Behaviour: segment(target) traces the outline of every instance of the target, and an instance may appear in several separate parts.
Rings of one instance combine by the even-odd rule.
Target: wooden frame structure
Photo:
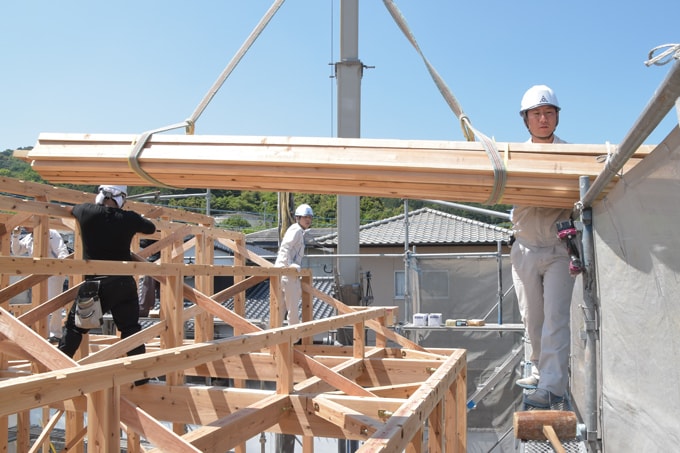
[[[394,317],[394,307],[350,307],[312,287],[311,272],[302,270],[303,304],[301,324],[281,328],[279,276],[297,274],[294,269],[274,268],[271,263],[247,250],[243,234],[214,228],[210,217],[131,202],[127,206],[153,219],[158,228],[155,245],[135,251],[135,262],[83,261],[76,224],[62,205],[91,201],[94,195],[0,177],[0,284],[0,444],[7,445],[8,416],[17,414],[17,451],[36,451],[49,441],[49,433],[65,412],[67,451],[88,451],[120,451],[120,429],[126,430],[128,451],[145,451],[142,438],[153,446],[151,451],[171,452],[245,450],[246,440],[264,431],[303,436],[303,451],[312,452],[314,436],[362,440],[361,452],[461,452],[466,450],[466,359],[464,349],[425,349],[389,329]],[[74,361],[46,342],[46,315],[72,301],[84,274],[152,276],[161,282],[161,305],[159,322],[124,340],[110,335],[87,335]],[[246,288],[268,279],[271,286],[270,328],[264,331],[244,318]],[[47,230],[55,228],[75,231],[75,255],[63,260],[47,259]],[[16,225],[34,225],[34,257],[12,257],[9,252],[9,234]],[[313,344],[312,337],[344,326],[353,326],[354,341],[351,347]],[[46,278],[54,274],[70,275],[70,289],[46,301]],[[234,250],[235,266],[213,265],[213,241],[219,241]],[[312,303],[314,296],[335,307],[339,315],[327,319],[312,321]],[[38,439],[31,446],[29,410],[43,408],[45,425]],[[213,341],[213,319],[223,320],[234,328],[234,337]],[[214,294],[213,276],[233,275],[235,285]],[[33,287],[33,301],[27,306],[10,304],[11,297]],[[231,379],[231,387],[196,384],[200,377]],[[184,321],[194,318],[195,340],[184,339]],[[273,382],[275,390],[248,389],[248,381]],[[144,342],[148,353],[126,358],[125,352]],[[183,252],[195,246],[196,264],[183,264]],[[163,381],[135,387],[134,380],[164,376]],[[375,331],[376,345],[367,345],[365,328]],[[233,296],[235,304],[233,312],[220,304]],[[184,276],[195,276],[195,288],[184,284]],[[158,263],[145,262],[155,252],[160,252]],[[9,275],[24,276],[21,280],[9,285]],[[195,303],[184,309],[185,299]],[[48,408],[59,410],[52,418]],[[186,425],[198,426],[189,432]]]

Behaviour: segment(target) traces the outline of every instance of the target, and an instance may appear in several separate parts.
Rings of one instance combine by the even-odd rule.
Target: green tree
[[[251,225],[247,220],[242,217],[238,215],[234,215],[220,222],[218,226],[224,228],[231,230],[241,230],[245,228],[249,228]]]

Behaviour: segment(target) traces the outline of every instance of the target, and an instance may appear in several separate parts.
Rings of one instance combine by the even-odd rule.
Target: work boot
[[[529,361],[526,365],[527,367],[531,367],[531,373],[527,376],[523,378],[516,380],[516,385],[526,389],[533,389],[537,388],[539,382],[540,376],[538,368],[536,363],[529,363]],[[526,368],[525,371],[529,371]]]
[[[532,374],[532,375],[516,380],[516,385],[526,389],[536,389],[538,385],[539,381],[539,377],[535,375]]]
[[[563,401],[563,396],[558,396],[547,390],[538,388],[532,393],[524,396],[523,401],[525,405],[531,406],[542,409],[550,409],[551,405],[559,403]]]

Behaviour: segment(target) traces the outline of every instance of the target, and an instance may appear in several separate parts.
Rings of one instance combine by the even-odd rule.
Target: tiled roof
[[[260,256],[270,256],[271,252],[256,245],[246,243],[246,247],[249,251],[254,253]],[[214,241],[214,248],[220,250],[231,256],[235,255],[234,254],[232,249],[228,247],[217,241]]]
[[[278,247],[278,228],[270,228],[268,229],[246,234],[246,240],[247,244],[258,244],[271,247]],[[335,229],[326,227],[320,228],[311,227],[306,231],[304,236],[306,244],[312,244],[317,237],[325,236],[331,233]]]
[[[417,245],[462,244],[482,244],[495,243],[500,240],[507,241],[511,234],[511,230],[439,211],[429,208],[422,208],[408,213],[408,239],[410,244]],[[360,226],[360,246],[391,246],[405,243],[405,231],[404,214]],[[323,236],[317,237],[315,242],[326,246],[337,245],[337,232]]]
[[[264,281],[250,288],[246,291],[245,318],[252,320],[261,320],[265,322],[269,321],[270,295],[270,285],[268,281]],[[327,318],[334,315],[334,309],[319,299],[313,298],[313,317],[315,320]],[[329,295],[333,295],[334,287],[334,281],[333,277],[313,277],[313,286],[317,289]],[[194,323],[192,319],[185,323],[185,330],[192,333],[194,329]],[[234,307],[233,297],[221,304],[232,311]],[[147,320],[140,321],[144,328],[155,321]],[[185,302],[185,308],[191,305],[191,303]],[[155,309],[159,308],[158,300]]]
[[[270,285],[268,281],[264,281],[246,291],[246,310],[245,317],[248,319],[254,319],[269,320],[270,294]],[[333,308],[321,300],[313,298],[313,315],[314,319],[322,319],[333,315]],[[317,289],[332,296],[334,284],[333,277],[313,277],[313,286]],[[233,299],[230,299],[223,305],[233,311],[234,304]]]

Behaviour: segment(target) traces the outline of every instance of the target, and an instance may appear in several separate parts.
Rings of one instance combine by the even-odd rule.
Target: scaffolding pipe
[[[410,263],[410,249],[409,226],[409,221],[408,217],[409,211],[408,199],[404,199],[404,253],[404,309],[405,311],[404,315],[406,320],[411,319],[410,316],[419,311],[414,308],[411,313],[409,311],[411,299],[410,294],[411,294],[410,287],[409,271]]]
[[[498,295],[497,293],[498,301],[498,321],[497,321],[499,325],[503,324],[503,296],[502,273],[502,241],[497,241],[497,283]]]
[[[425,201],[462,210],[466,210],[470,212],[474,212],[483,214],[502,218],[506,220],[510,220],[510,214],[493,210],[451,202],[439,200],[425,200]]]
[[[581,205],[586,208],[590,207],[604,189],[644,141],[649,136],[675,105],[676,101],[680,96],[680,61],[676,61],[668,74],[649,102],[636,122],[622,141],[618,149],[607,161],[604,168],[585,194],[581,196]]]
[[[583,259],[585,270],[583,274],[583,296],[584,302],[583,311],[584,323],[583,327],[585,338],[584,360],[585,370],[584,421],[587,429],[586,440],[593,443],[598,442],[599,437],[598,433],[597,364],[597,344],[599,327],[598,323],[596,298],[597,294],[594,241],[592,219],[592,208],[588,207],[581,212],[581,218],[583,225],[582,237]],[[580,190],[582,194],[586,194],[590,188],[590,179],[586,176],[579,177]],[[600,451],[595,448],[590,451]]]

